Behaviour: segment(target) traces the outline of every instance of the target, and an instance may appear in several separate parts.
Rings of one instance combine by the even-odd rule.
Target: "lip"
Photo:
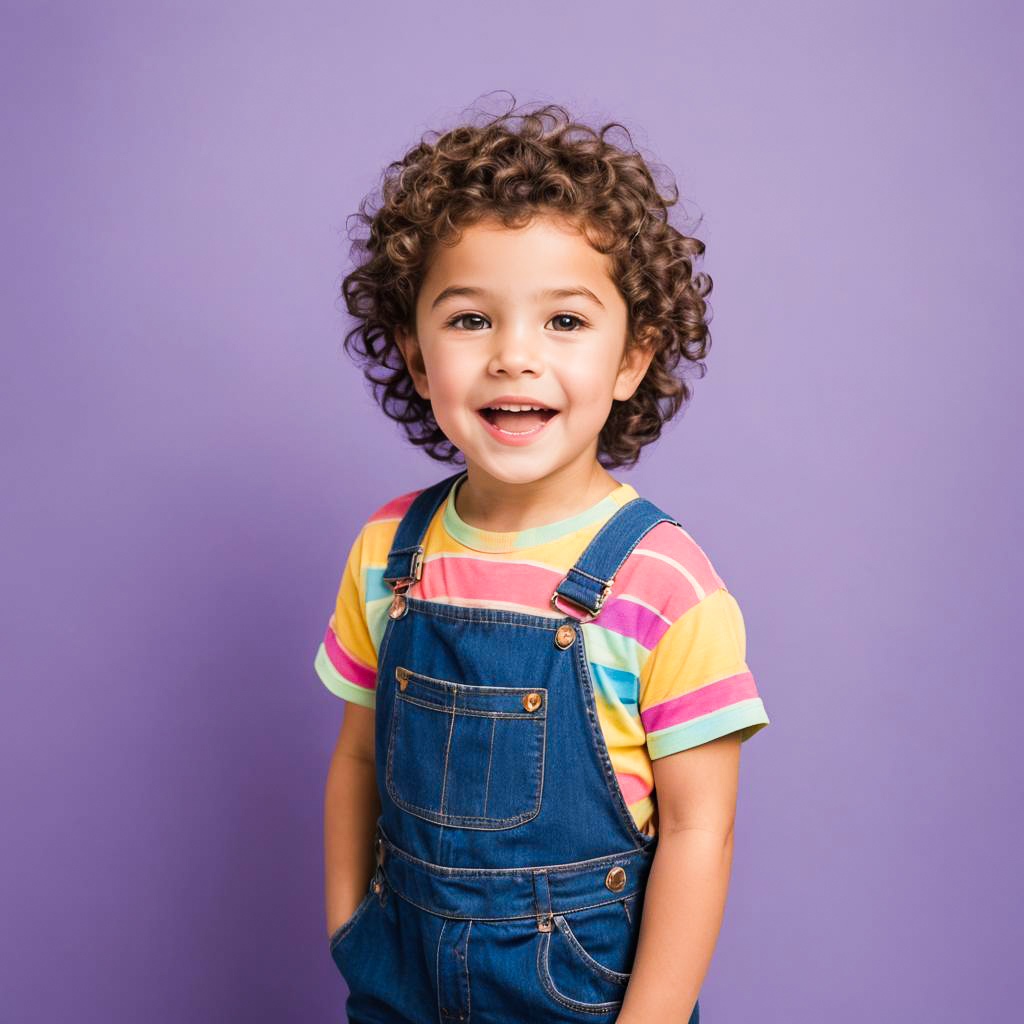
[[[483,415],[482,411],[478,409],[475,413],[489,434],[502,444],[510,446],[523,446],[531,444],[545,431],[547,427],[560,413],[556,410],[553,415],[532,430],[519,432],[505,432],[492,423]],[[494,403],[514,403],[542,405],[543,403],[534,400],[501,398],[494,400]]]
[[[550,406],[544,401],[530,396],[506,394],[491,399],[480,409],[499,404],[511,404],[534,405],[558,411],[555,407]]]

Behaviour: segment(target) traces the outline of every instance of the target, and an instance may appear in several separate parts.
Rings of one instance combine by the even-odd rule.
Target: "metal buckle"
[[[421,545],[413,554],[412,571],[411,583],[418,582],[421,576],[424,554],[424,550]]]
[[[551,600],[552,608],[565,614],[567,610],[559,606],[558,600],[568,601],[575,606],[584,610],[587,614],[584,619],[574,615],[570,615],[582,623],[591,621],[596,618],[604,602],[610,593],[614,581],[614,577],[604,585],[598,598],[595,610],[591,612],[589,608],[579,604],[572,599],[559,594],[557,589],[553,592]]]
[[[422,546],[418,546],[412,556],[412,574],[405,577],[391,579],[386,577],[384,581],[395,593],[402,593],[420,580],[422,573],[422,568],[424,556],[424,550]]]

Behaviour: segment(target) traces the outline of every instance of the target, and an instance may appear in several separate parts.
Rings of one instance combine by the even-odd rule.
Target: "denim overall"
[[[463,471],[427,488],[412,503],[397,529],[383,578],[394,594],[379,651],[375,719],[376,777],[382,806],[375,833],[376,871],[361,904],[330,938],[331,953],[350,990],[346,1011],[351,1024],[537,1024],[616,1020],[634,961],[646,885],[657,841],[638,830],[617,782],[598,720],[580,623],[597,617],[618,569],[645,534],[660,521],[674,521],[646,499],[635,499],[613,513],[551,596],[560,619],[494,608],[456,606],[419,599],[405,592],[420,579],[425,529]],[[699,1022],[698,1002],[693,1004],[690,1024]],[[587,614],[569,614],[566,603]]]

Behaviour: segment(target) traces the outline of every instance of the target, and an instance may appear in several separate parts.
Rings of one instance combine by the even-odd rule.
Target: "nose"
[[[516,376],[526,373],[541,374],[543,365],[542,340],[529,327],[513,325],[494,332],[492,336],[492,350],[488,370],[492,373]]]

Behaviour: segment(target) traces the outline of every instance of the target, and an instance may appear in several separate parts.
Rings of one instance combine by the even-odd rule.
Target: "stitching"
[[[398,698],[407,703],[442,714],[497,719],[520,720],[541,720],[547,716],[538,712],[517,712],[485,711],[461,708],[450,708],[436,704],[404,694],[398,694]],[[528,688],[523,690],[523,694],[530,692],[540,692],[540,688]]]
[[[444,805],[451,737],[455,719],[453,713],[445,755],[444,775],[442,782],[441,811],[416,805],[402,798],[398,792],[394,771],[394,757],[400,723],[398,712],[400,700],[405,701],[409,700],[394,689],[393,694],[393,705],[387,751],[386,789],[393,802],[418,818],[442,825],[454,825],[478,830],[489,831],[516,827],[533,819],[540,813],[543,795],[544,763],[546,759],[546,698],[544,716],[536,716],[536,723],[532,728],[541,730],[540,772],[535,785],[535,804],[516,816],[501,818],[478,815],[454,815],[443,812]],[[518,716],[525,719],[532,716]],[[439,711],[434,707],[429,708],[434,711]]]
[[[464,963],[466,978],[466,1016],[467,1022],[471,1020],[471,982],[469,966],[469,953],[470,937],[473,921],[470,921],[467,927],[465,942],[465,951],[463,959]]]
[[[554,633],[565,620],[561,619],[486,607],[465,606],[448,604],[407,596],[407,607],[410,611],[415,610],[423,614],[449,619],[488,622],[537,629]]]
[[[483,808],[484,817],[486,817],[487,808],[487,804],[489,797],[489,787],[493,760],[494,740],[496,729],[496,719],[492,723],[492,727],[489,750],[489,754],[485,784],[485,790]]]
[[[553,999],[570,1009],[582,1012],[596,1014],[603,1014],[619,1008],[622,1004],[622,999],[603,1003],[589,1004],[578,1001],[565,996],[556,989],[550,974],[550,941],[552,933],[540,933],[542,941],[538,944],[537,961],[537,972],[543,987]]]
[[[458,877],[531,877],[538,872],[559,877],[570,877],[591,872],[597,877],[608,867],[617,863],[626,864],[638,860],[642,863],[646,858],[646,849],[625,851],[577,861],[546,865],[536,865],[524,868],[494,868],[486,869],[451,867],[431,863],[415,856],[394,845],[381,829],[382,835],[393,857],[408,861],[415,866],[421,866],[434,874]]]
[[[619,817],[635,847],[648,850],[654,846],[657,838],[644,835],[639,829],[627,805],[610,759],[606,741],[596,714],[593,679],[590,673],[589,665],[585,650],[585,635],[584,642],[578,645],[575,661],[578,671],[587,719],[590,729],[592,741],[598,753],[607,787]]]

